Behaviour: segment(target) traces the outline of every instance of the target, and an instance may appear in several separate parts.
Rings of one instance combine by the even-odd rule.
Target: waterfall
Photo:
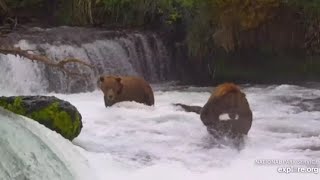
[[[76,179],[83,180],[95,179],[85,157],[82,156],[81,149],[75,146],[70,142],[59,135],[36,122],[32,120],[22,117],[0,108],[0,117],[1,121],[0,132],[0,154],[1,158],[0,165],[0,179],[23,179],[42,180],[47,179],[68,180],[72,180]]]
[[[2,78],[0,80],[0,90],[22,94],[45,92],[68,93],[73,93],[91,91],[95,89],[98,76],[104,74],[141,76],[151,83],[155,83],[173,79],[172,71],[172,67],[169,53],[157,34],[149,32],[129,31],[110,31],[86,28],[64,27],[58,28],[46,29],[34,28],[24,32],[10,34],[5,40],[0,41],[0,43],[7,43],[26,50],[31,50],[44,55],[55,61],[73,57],[84,61],[94,66],[94,68],[90,69],[77,64],[67,65],[71,71],[75,70],[79,72],[86,73],[84,77],[69,76],[57,69],[39,63],[35,63],[19,57],[0,55],[0,74]]]

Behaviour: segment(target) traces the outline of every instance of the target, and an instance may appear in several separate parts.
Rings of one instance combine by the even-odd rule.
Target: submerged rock
[[[0,106],[15,113],[28,117],[36,121],[50,129],[55,131],[60,134],[67,139],[72,140],[79,135],[82,128],[81,114],[79,112],[73,105],[66,101],[64,101],[53,96],[13,96],[11,97],[0,97]]]

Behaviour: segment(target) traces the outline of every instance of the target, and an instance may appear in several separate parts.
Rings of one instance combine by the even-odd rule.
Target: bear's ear
[[[101,75],[99,79],[101,83],[102,82],[104,81],[104,77],[102,76]]]

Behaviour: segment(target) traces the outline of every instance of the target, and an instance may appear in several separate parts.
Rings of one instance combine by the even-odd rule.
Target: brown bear
[[[249,104],[244,93],[240,89],[239,87],[232,83],[225,83],[218,86],[202,109],[201,108],[200,117],[203,123],[207,128],[208,132],[216,136],[227,135],[234,137],[238,137],[242,135],[246,135],[250,129],[252,124],[252,112],[250,108]],[[220,115],[227,113],[230,119],[225,121],[220,119]]]
[[[98,84],[99,88],[103,91],[104,95],[104,98],[105,106],[108,107],[118,102],[127,101],[133,101],[151,106],[154,105],[154,96],[153,91],[150,85],[143,78],[127,76],[101,76],[98,80]]]

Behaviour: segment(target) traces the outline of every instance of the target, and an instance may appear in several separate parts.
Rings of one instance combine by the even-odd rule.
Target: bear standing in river
[[[118,102],[127,101],[133,101],[151,106],[154,105],[154,96],[153,91],[150,85],[143,79],[138,77],[124,76],[101,76],[98,81],[98,85],[101,90],[102,90],[104,94],[104,98],[105,106],[108,107]]]
[[[200,113],[200,117],[203,123],[207,128],[208,132],[212,134],[217,136],[224,135],[229,135],[233,137],[237,137],[242,135],[246,135],[250,129],[252,124],[252,112],[250,108],[249,104],[244,93],[239,89],[239,87],[232,83],[225,83],[218,86],[212,94],[206,104],[202,108]],[[219,116],[224,114],[227,114],[230,119],[228,120],[221,120]]]
[[[211,95],[209,99],[206,104],[202,107],[198,106],[191,106],[179,103],[173,105],[179,106],[183,109],[188,112],[194,112],[200,114],[200,118],[204,125],[206,126],[209,133],[216,137],[227,136],[236,137],[240,137],[247,134],[251,127],[252,121],[252,112],[250,108],[249,104],[244,93],[240,89],[239,87],[232,83],[226,83],[219,85],[216,89]],[[221,120],[220,117],[224,114],[228,114],[229,119],[225,120]]]

